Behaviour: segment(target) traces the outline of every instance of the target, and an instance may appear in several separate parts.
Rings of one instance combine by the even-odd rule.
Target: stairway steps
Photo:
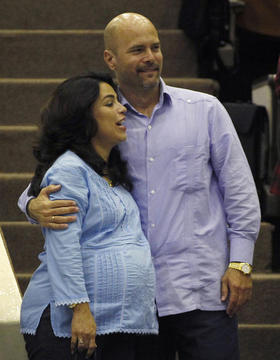
[[[65,79],[18,79],[2,78],[0,81],[0,91],[1,95],[0,102],[0,107],[2,110],[0,117],[1,125],[40,125],[40,110],[44,105],[57,85]]]
[[[28,273],[16,273],[16,278],[22,295],[23,295],[27,287],[32,276],[32,272]]]
[[[43,246],[44,242],[40,227],[35,225],[32,225],[26,222],[1,222],[0,226],[2,229],[7,245],[10,256],[16,273],[32,273],[36,268],[39,264],[38,255],[43,250]]]
[[[247,325],[239,325],[239,330],[240,350],[241,356],[240,360],[276,360],[280,359],[280,325],[263,324]]]
[[[101,2],[94,2],[91,0],[59,0],[61,1],[53,0],[19,0],[1,0],[0,5],[0,29],[93,29],[103,29],[110,20],[117,15],[123,12],[137,12],[149,17],[158,28],[177,28],[179,10],[181,5],[181,0],[173,0],[172,4],[167,0],[156,1],[144,0],[140,1],[122,0],[113,1],[109,0],[104,0]]]
[[[11,173],[0,174],[0,182],[1,196],[0,217],[1,221],[7,222],[18,221],[26,221],[25,217],[18,207],[17,202],[20,195],[29,183],[32,177],[32,173],[23,173],[19,174]]]
[[[1,156],[0,173],[25,172],[33,172],[35,167],[35,160],[32,153],[32,146],[36,138],[37,133],[38,129],[37,126],[0,126],[0,152]]]
[[[279,300],[280,294],[280,274],[272,274],[274,273],[267,274],[255,273],[252,275],[253,281],[253,294],[252,298],[248,304],[242,309],[239,315],[239,319],[240,323],[245,324],[279,324],[280,314]]]
[[[1,125],[40,125],[40,110],[44,105],[56,87],[65,79],[61,78],[48,79],[44,78],[36,78],[18,79],[2,78],[0,81],[0,91],[1,95],[0,102],[0,107],[2,110],[0,117]],[[164,78],[167,84],[172,86],[181,87],[204,92],[217,96],[219,91],[219,86],[217,82],[211,79],[188,78]],[[14,99],[16,99],[16,107],[15,103]]]
[[[271,234],[274,228],[270,223],[266,222],[262,222],[261,224],[260,231],[258,238],[256,242],[254,254],[254,258],[253,262],[254,270],[255,271],[263,273],[271,272],[271,265],[272,247]]]
[[[107,71],[103,58],[103,30],[98,30],[0,30],[0,46],[1,50],[0,77],[5,78],[9,77],[14,78],[63,78],[75,75],[89,70],[102,71]],[[185,37],[184,33],[180,30],[160,30],[159,33],[163,49],[165,65],[163,75],[164,77],[195,77],[197,74],[197,66],[192,42]]]

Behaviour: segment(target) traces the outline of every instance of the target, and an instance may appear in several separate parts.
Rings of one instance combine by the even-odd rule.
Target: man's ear
[[[108,66],[110,70],[114,71],[116,67],[116,61],[114,53],[110,50],[104,50],[104,60],[107,65]]]

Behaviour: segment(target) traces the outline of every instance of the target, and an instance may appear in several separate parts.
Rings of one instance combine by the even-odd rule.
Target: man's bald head
[[[136,27],[141,27],[148,24],[155,28],[151,21],[143,15],[136,13],[122,13],[114,18],[109,22],[105,28],[104,33],[104,48],[110,50],[117,54],[118,44],[118,39],[122,33],[132,30]]]

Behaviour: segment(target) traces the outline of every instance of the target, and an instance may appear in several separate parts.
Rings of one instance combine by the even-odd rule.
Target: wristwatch
[[[240,271],[244,274],[247,275],[251,274],[252,270],[252,266],[248,263],[240,262],[230,262],[228,267],[234,269],[236,269]]]

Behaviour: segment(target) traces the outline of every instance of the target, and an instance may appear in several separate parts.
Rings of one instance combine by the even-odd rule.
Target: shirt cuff
[[[239,262],[244,262],[248,263],[252,265],[253,263],[254,246],[255,246],[254,242],[243,238],[237,238],[239,239],[234,239],[230,241],[230,262],[238,261]]]
[[[38,224],[38,222],[29,216],[28,212],[27,210],[29,201],[36,197],[32,196],[30,196],[28,195],[28,191],[30,187],[30,183],[29,185],[21,195],[18,201],[18,206],[22,212],[26,215],[28,221],[32,224]]]

